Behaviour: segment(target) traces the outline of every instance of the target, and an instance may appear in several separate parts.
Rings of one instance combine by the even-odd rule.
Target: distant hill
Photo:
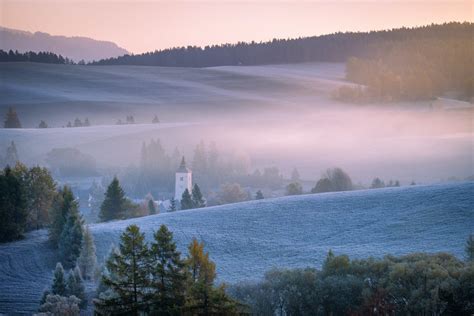
[[[85,37],[71,37],[51,35],[47,33],[37,32],[33,33],[29,32],[0,27],[0,49],[7,51],[11,50],[15,51],[24,52],[30,51],[37,52],[50,52],[64,56],[69,58],[76,62],[83,60],[87,62],[95,60],[120,56],[128,53],[126,50],[116,45],[115,43],[106,41],[100,41]]]
[[[155,215],[127,220],[89,225],[95,240],[100,263],[114,245],[118,245],[119,237],[127,225],[138,224],[149,240],[161,224],[165,224],[173,231],[179,250],[185,253],[187,245],[193,237],[203,240],[212,260],[216,262],[219,281],[234,282],[262,277],[263,273],[273,267],[288,268],[312,266],[320,267],[329,249],[338,254],[347,254],[353,258],[361,258],[370,256],[381,257],[387,254],[401,255],[413,252],[448,252],[462,258],[465,241],[474,226],[473,194],[474,182],[425,186],[414,186],[373,190],[307,195],[271,199]],[[47,232],[43,230],[29,234],[24,240],[0,245],[0,314],[31,313],[36,311],[42,292],[50,283],[56,259],[47,241]]]

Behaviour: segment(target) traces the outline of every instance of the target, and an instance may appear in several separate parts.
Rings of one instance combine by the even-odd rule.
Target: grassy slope
[[[320,266],[329,248],[338,253],[346,253],[353,257],[380,256],[387,254],[401,254],[417,251],[435,252],[446,251],[462,257],[465,239],[474,226],[474,182],[437,185],[395,188],[376,190],[310,195],[263,200],[203,209],[164,214],[122,221],[92,225],[91,229],[95,237],[99,258],[103,259],[113,244],[117,244],[119,235],[126,226],[133,223],[139,225],[149,238],[160,224],[166,224],[173,231],[180,250],[184,252],[191,238],[195,236],[206,243],[206,247],[217,264],[219,280],[229,282],[260,277],[267,270],[273,267],[289,267]],[[42,291],[48,284],[55,261],[52,252],[48,250],[46,231],[32,233],[26,240],[0,246],[0,312],[33,311],[36,307]]]

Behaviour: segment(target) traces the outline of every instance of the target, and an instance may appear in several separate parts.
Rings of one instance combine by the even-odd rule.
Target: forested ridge
[[[384,44],[388,42],[397,42],[435,39],[445,41],[456,39],[471,41],[474,28],[474,23],[461,23],[453,22],[440,25],[433,24],[428,26],[366,32],[340,32],[327,35],[290,39],[275,39],[271,41],[216,45],[201,47],[194,46],[178,47],[134,55],[125,55],[120,57],[101,60],[93,63],[100,65],[138,65],[184,67],[204,67],[228,65],[251,65],[310,62],[318,61],[325,62],[344,62],[350,57],[372,57],[380,54],[380,50],[384,50]]]

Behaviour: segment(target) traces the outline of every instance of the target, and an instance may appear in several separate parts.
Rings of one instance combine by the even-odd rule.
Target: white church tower
[[[183,157],[180,166],[176,172],[175,193],[175,200],[180,201],[181,201],[182,195],[187,188],[188,190],[191,195],[192,189],[192,174],[191,170],[186,167],[184,156]]]

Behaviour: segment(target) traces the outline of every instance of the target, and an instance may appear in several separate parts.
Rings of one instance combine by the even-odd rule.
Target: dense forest
[[[17,51],[13,51],[11,50],[8,52],[0,50],[0,62],[35,62],[39,63],[62,64],[74,64],[73,61],[66,57],[49,52],[38,52],[38,53],[30,51],[29,52],[21,53]]]
[[[385,31],[335,33],[327,35],[293,39],[274,39],[268,42],[258,42],[216,45],[201,47],[191,46],[173,48],[136,55],[129,55],[97,61],[92,64],[109,65],[119,64],[124,65],[139,65],[185,67],[204,67],[228,65],[252,65],[322,61],[329,62],[344,62],[350,57],[372,57],[380,54],[373,51],[374,45],[382,47],[388,42],[400,42],[417,40],[436,39],[442,41],[447,41],[455,39],[472,40],[472,33],[474,29],[474,23],[449,23],[441,25],[435,25],[413,28],[402,28]]]

